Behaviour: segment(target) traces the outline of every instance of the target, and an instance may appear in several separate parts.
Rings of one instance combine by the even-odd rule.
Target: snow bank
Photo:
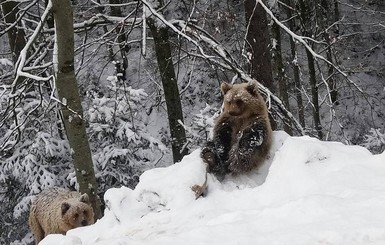
[[[340,143],[324,142],[308,137],[288,137],[284,132],[275,132],[273,149],[267,162],[260,170],[239,177],[227,176],[221,184],[210,175],[208,181],[209,188],[207,197],[196,199],[190,188],[195,184],[201,184],[204,180],[205,168],[199,157],[200,150],[194,151],[179,163],[166,168],[151,169],[143,174],[137,187],[133,191],[127,188],[111,189],[106,192],[105,199],[108,207],[103,218],[93,225],[69,231],[67,235],[50,235],[40,244],[69,244],[127,244],[166,245],[175,244],[192,245],[207,244],[211,245],[242,244],[247,245],[256,244],[273,245],[286,244],[304,245],[321,244],[385,244],[385,154],[373,155],[364,148],[356,146],[346,146]]]

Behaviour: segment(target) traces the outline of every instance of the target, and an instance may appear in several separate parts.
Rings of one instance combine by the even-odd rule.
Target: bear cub
[[[221,91],[224,97],[224,110],[215,122],[212,141],[207,142],[201,153],[201,157],[207,165],[208,172],[213,173],[220,181],[224,179],[225,175],[229,173],[238,174],[244,173],[260,166],[268,155],[272,142],[272,131],[269,119],[267,107],[264,100],[258,91],[256,82],[236,84],[221,83]]]
[[[81,194],[75,191],[69,191],[55,186],[54,188],[45,190],[37,195],[31,206],[29,218],[29,224],[35,239],[35,244],[37,244],[46,236],[50,234],[65,234],[68,230],[79,227],[89,225],[94,223],[94,213],[87,194]]]

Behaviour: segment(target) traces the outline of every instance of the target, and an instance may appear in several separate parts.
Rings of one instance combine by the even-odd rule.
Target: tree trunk
[[[17,23],[17,17],[19,10],[18,6],[19,2],[12,1],[0,0],[2,12],[4,17],[5,23],[10,26],[15,25],[8,30],[8,39],[15,71],[15,75],[17,79],[12,89],[12,93],[15,93],[18,87],[25,81],[24,77],[17,76],[16,71],[17,65],[17,61],[23,48],[25,47],[26,43],[25,33],[22,27],[22,24],[19,20]],[[17,101],[21,98],[13,97],[11,99],[11,105],[10,105],[13,116],[14,122],[17,126],[19,123],[18,114],[14,106],[19,103]],[[17,128],[17,141],[19,141],[21,136],[21,132],[18,126]]]
[[[245,0],[244,4],[245,10],[245,15],[246,23],[248,27],[246,37],[246,50],[250,53],[251,57],[250,62],[249,72],[252,77],[261,83],[271,91],[273,92],[275,91],[273,83],[272,70],[271,56],[270,49],[270,36],[268,28],[268,22],[266,14],[264,10],[260,5],[256,5],[256,0]]]
[[[312,98],[313,114],[314,126],[316,130],[317,134],[320,139],[324,138],[323,137],[322,129],[320,119],[319,103],[318,100],[318,86],[316,78],[316,73],[315,69],[314,58],[310,51],[306,49],[306,51],[308,62],[309,73],[311,90]]]
[[[174,163],[180,161],[187,152],[187,148],[185,147],[186,141],[186,137],[184,127],[177,121],[183,122],[183,115],[179,91],[171,54],[171,47],[169,41],[168,29],[164,26],[157,25],[155,20],[151,18],[147,18],[147,23],[154,39],[156,55],[164,92],[166,103],[171,136],[172,142],[171,140]]]
[[[334,1],[334,22],[336,22],[340,21],[340,17],[339,6],[338,0],[334,0],[333,3]],[[339,32],[339,24],[336,24],[335,27],[335,32],[338,36]]]
[[[119,45],[121,57],[122,57],[123,70],[123,74],[122,79],[127,81],[126,76],[126,69],[128,68],[128,64],[127,53],[128,52],[130,48],[127,44],[127,40],[126,40],[124,24],[118,24],[117,28],[116,29],[117,37],[117,41]],[[121,7],[115,5],[121,4],[121,0],[109,0],[110,5],[111,3],[110,9],[112,17],[113,16],[119,17],[123,17],[122,10],[121,12]]]
[[[70,0],[52,0],[56,32],[58,67],[56,77],[56,85],[60,101],[63,103],[61,110],[68,140],[71,148],[71,154],[73,158],[77,181],[79,185],[80,192],[88,194],[95,213],[95,219],[102,217],[100,206],[100,202],[97,195],[97,184],[88,140],[86,132],[85,123],[83,119],[83,112],[80,98],[74,71],[74,44],[73,15]]]
[[[279,95],[286,109],[290,111],[289,102],[288,87],[285,75],[284,67],[282,59],[281,40],[280,26],[274,22],[272,26],[272,33],[275,40],[275,46],[273,49],[275,65],[276,75],[276,80],[278,81],[279,91]],[[292,131],[290,122],[287,120],[283,122],[284,124],[284,131],[291,135],[292,135]]]
[[[256,4],[256,0],[244,0],[245,18],[247,27],[246,40],[246,51],[250,54],[249,67],[249,73],[251,77],[255,79],[266,87],[272,92],[274,93],[275,91],[272,74],[272,68],[270,48],[270,36],[268,28],[268,22],[266,14],[262,6]],[[270,119],[271,125],[273,130],[276,129],[276,123],[271,116]]]
[[[316,131],[319,138],[322,139],[323,136],[321,123],[320,118],[320,114],[318,98],[318,87],[315,68],[314,58],[310,51],[307,48],[306,51],[307,59],[308,61],[309,77],[312,97],[313,115],[314,126]],[[310,3],[302,0],[298,0],[300,8],[300,18],[302,22],[302,27],[303,27],[302,31],[304,36],[311,37],[313,33],[312,28],[313,28],[311,18],[311,8]]]
[[[295,93],[298,107],[298,115],[299,121],[302,127],[305,127],[304,106],[303,107],[302,92],[302,87],[300,79],[299,67],[298,66],[298,59],[296,50],[296,46],[295,42],[291,36],[289,37],[290,43],[290,48],[291,52],[292,64],[294,79],[295,90],[294,93]],[[288,21],[288,25],[290,30],[295,30],[295,22],[291,8],[287,7],[285,7]],[[285,0],[284,3],[288,6],[293,6],[293,5],[290,0]]]
[[[328,2],[326,0],[322,0],[321,3],[320,9],[321,15],[321,21],[320,21],[324,39],[327,45],[326,54],[326,59],[332,63],[333,59],[332,56],[332,50],[331,43],[328,31],[327,30],[328,27],[331,23],[329,15],[329,10],[330,10]],[[338,95],[335,78],[334,77],[334,67],[330,64],[328,64],[328,76],[327,81],[326,81],[329,87],[329,91],[331,102],[331,103],[336,104]],[[338,7],[338,2],[337,5]],[[338,9],[337,12],[338,14]]]
[[[16,24],[8,31],[8,35],[9,43],[11,49],[13,62],[16,64],[16,62],[20,54],[20,53],[26,44],[25,34],[20,21],[18,23],[17,20],[17,15],[19,11],[18,5],[19,3],[20,2],[12,1],[1,0],[1,6],[5,21],[7,25],[11,25]]]

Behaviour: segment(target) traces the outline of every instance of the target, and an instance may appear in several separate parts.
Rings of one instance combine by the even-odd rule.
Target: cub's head
[[[75,198],[69,199],[65,201],[61,204],[62,225],[64,230],[67,231],[71,229],[83,226],[86,226],[94,223],[94,213],[87,194],[83,194],[80,198]]]
[[[255,82],[244,83],[238,84],[231,84],[224,82],[221,85],[221,90],[224,97],[224,112],[229,114],[232,116],[243,116],[247,117],[252,115],[265,114],[267,111],[265,103],[262,97],[259,93]]]

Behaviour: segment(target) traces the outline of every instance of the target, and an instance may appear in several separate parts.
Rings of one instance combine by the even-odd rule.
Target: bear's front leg
[[[228,160],[231,148],[232,140],[232,128],[230,123],[227,118],[222,118],[222,120],[217,123],[214,129],[214,136],[213,140],[218,157],[219,160],[217,165],[213,169],[209,169],[209,172],[213,172],[220,181],[223,180],[226,174],[229,173],[228,164]]]
[[[242,132],[239,132],[238,141],[230,151],[229,166],[230,171],[234,173],[239,173],[248,172],[256,166],[258,158],[258,153],[264,149],[262,149],[264,141],[266,137],[267,130],[264,124],[256,122]]]
[[[207,171],[210,171],[210,169],[214,169],[217,164],[218,166],[219,162],[219,157],[215,147],[215,145],[213,141],[208,141],[204,147],[203,147],[200,155],[203,160],[207,165]]]
[[[217,178],[221,181],[229,171],[228,168],[228,162],[229,152],[231,148],[232,136],[232,129],[229,123],[224,117],[220,122],[217,123],[214,129],[214,134],[213,141],[207,142],[201,153],[201,157],[207,165],[207,171],[214,174]]]

